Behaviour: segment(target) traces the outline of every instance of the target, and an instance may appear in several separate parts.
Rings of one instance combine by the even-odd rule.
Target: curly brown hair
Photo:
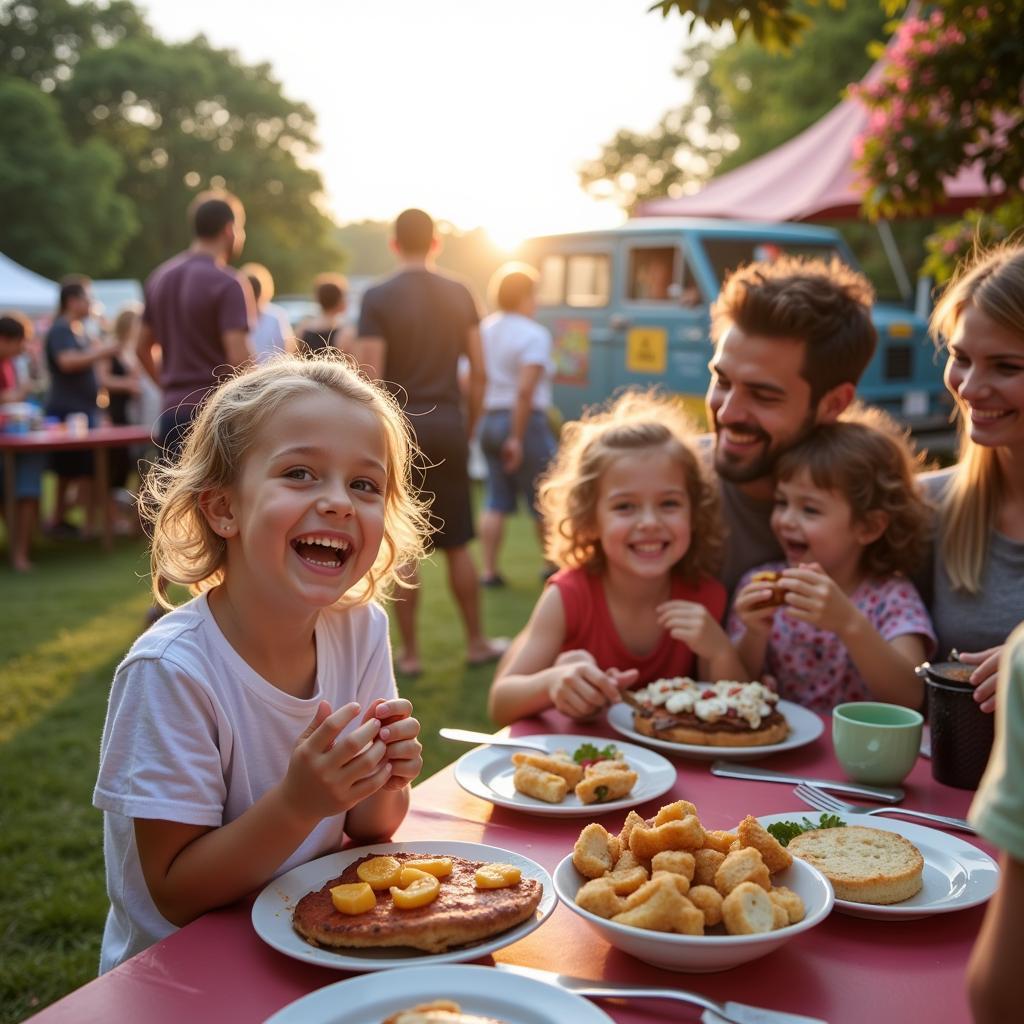
[[[597,532],[596,508],[601,477],[614,459],[645,449],[664,446],[682,465],[691,512],[691,545],[672,571],[692,583],[719,569],[724,543],[724,531],[719,511],[718,490],[710,472],[695,450],[695,428],[676,398],[654,391],[627,390],[607,405],[586,411],[581,419],[564,424],[558,452],[539,486],[538,503],[545,522],[549,526],[545,549],[546,557],[557,566],[601,571],[605,566],[605,558]]]
[[[871,513],[882,512],[888,523],[880,536],[863,550],[861,568],[870,576],[911,575],[923,562],[929,545],[931,512],[918,484],[916,475],[926,455],[914,452],[907,432],[882,410],[858,405],[848,410],[838,422],[819,425],[810,435],[780,456],[776,468],[776,480],[786,481],[805,469],[816,487],[841,494],[850,505],[854,522],[865,522]]]
[[[741,267],[728,277],[711,309],[713,339],[717,342],[733,324],[746,334],[775,338],[794,338],[805,342],[804,364],[800,375],[810,384],[812,404],[841,383],[857,383],[875,351],[878,336],[870,315],[875,292],[866,278],[837,259],[829,261],[786,256],[771,263],[759,262]]]

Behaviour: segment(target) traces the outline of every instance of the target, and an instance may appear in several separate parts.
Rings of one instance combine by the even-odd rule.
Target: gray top
[[[733,592],[744,573],[758,566],[783,560],[783,551],[769,524],[774,502],[770,499],[754,499],[742,492],[736,484],[718,477],[723,517],[727,531],[724,562],[719,577],[726,587],[731,605]]]
[[[1024,542],[1015,541],[993,530],[991,536],[979,594],[971,595],[953,590],[944,566],[938,557],[932,558],[930,611],[938,640],[937,658],[946,659],[952,647],[961,652],[974,652],[1003,644],[1016,626],[1024,620]],[[955,470],[951,468],[922,476],[922,482],[930,499],[939,502]],[[937,526],[941,526],[941,513],[937,513]]]

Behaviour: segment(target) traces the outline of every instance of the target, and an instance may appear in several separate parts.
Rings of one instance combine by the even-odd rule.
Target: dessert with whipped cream
[[[634,727],[642,734],[673,742],[713,746],[752,746],[781,742],[789,733],[788,722],[778,709],[778,695],[761,682],[720,681],[713,683],[698,682],[687,677],[658,680],[632,692],[639,704],[634,706]]]

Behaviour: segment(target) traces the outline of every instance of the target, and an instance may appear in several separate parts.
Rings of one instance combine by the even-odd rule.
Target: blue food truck
[[[538,237],[523,244],[521,257],[540,271],[537,318],[553,332],[555,353],[555,403],[564,418],[574,418],[588,405],[602,402],[619,387],[659,385],[679,395],[692,414],[703,423],[703,402],[709,379],[708,364],[711,354],[709,309],[727,275],[737,267],[755,260],[771,260],[783,254],[839,259],[856,268],[856,261],[840,234],[833,229],[798,223],[762,223],[657,217],[636,219],[611,229]],[[937,430],[948,424],[950,402],[942,380],[942,365],[929,338],[925,318],[902,306],[877,303],[873,315],[879,336],[878,348],[858,387],[860,398],[881,406],[917,431]]]

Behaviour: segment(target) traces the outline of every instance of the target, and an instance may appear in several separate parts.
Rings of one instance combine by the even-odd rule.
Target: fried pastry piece
[[[568,790],[568,784],[564,778],[558,775],[542,770],[531,765],[524,764],[517,767],[513,776],[513,783],[516,790],[524,794],[548,803],[557,804],[563,800]]]
[[[751,846],[731,853],[724,859],[715,874],[714,885],[723,896],[727,895],[744,882],[752,882],[758,885],[766,892],[771,888],[770,874],[761,857],[760,852]]]
[[[668,877],[676,886],[680,893],[685,896],[689,893],[690,883],[688,879],[685,875],[663,870],[655,870],[651,876],[651,880],[662,877]]]
[[[725,859],[725,854],[709,848],[704,848],[692,852],[695,863],[694,875],[691,879],[691,885],[703,885],[714,886],[714,880],[716,872]]]
[[[619,838],[610,835],[600,823],[590,823],[582,831],[573,848],[573,864],[581,874],[588,878],[599,878],[611,870],[620,853]]]
[[[772,930],[778,930],[789,925],[788,913],[781,905],[771,900],[773,916]]]
[[[622,912],[625,907],[625,902],[621,895],[616,893],[614,885],[608,877],[602,877],[587,882],[577,891],[576,902],[581,908],[602,918],[608,919]]]
[[[584,777],[584,769],[563,752],[559,752],[549,755],[538,753],[515,752],[512,756],[512,761],[515,766],[527,765],[552,774],[558,775],[565,780],[569,788],[575,787]]]
[[[649,930],[687,934],[703,934],[703,916],[680,892],[672,876],[666,873],[649,882],[626,899],[626,910],[611,919],[615,922]],[[693,930],[699,925],[700,932]]]
[[[647,827],[647,823],[635,810],[630,810],[626,817],[618,837],[620,841],[621,847],[624,851],[629,848],[629,840],[633,829],[638,826],[642,826]]]
[[[651,871],[666,871],[683,876],[689,881],[693,879],[695,868],[695,858],[692,852],[680,850],[666,850],[654,855],[651,861]]]
[[[738,838],[736,832],[729,832],[721,830],[706,831],[704,839],[704,848],[708,848],[726,854],[730,851],[730,847]]]
[[[682,820],[690,815],[699,817],[696,806],[685,800],[680,800],[661,807],[654,818],[652,824],[658,826],[673,820]]]
[[[737,828],[738,837],[742,847],[758,849],[771,875],[792,866],[793,857],[753,816],[747,815]]]
[[[628,847],[623,846],[619,856],[614,865],[613,873],[618,874],[623,874],[637,867],[643,867],[640,861]]]
[[[624,871],[614,871],[603,878],[611,883],[616,893],[625,896],[635,891],[648,881],[648,872],[641,866],[637,866]]]
[[[655,827],[637,826],[632,829],[629,839],[629,845],[634,854],[642,860],[650,859],[656,854],[665,850],[698,849],[702,846],[704,831],[695,815],[687,815],[683,820],[671,820]]]
[[[711,927],[721,922],[722,916],[723,897],[716,889],[708,885],[691,886],[688,896],[691,902],[703,913],[705,926]]]
[[[767,892],[755,882],[745,881],[740,883],[723,899],[722,916],[728,934],[757,934],[771,931],[774,923],[774,906]]]
[[[805,915],[805,906],[801,897],[796,893],[784,886],[774,886],[769,892],[769,896],[775,904],[782,907],[787,915],[787,924],[798,923]]]
[[[588,770],[583,780],[575,786],[575,794],[583,804],[601,803],[623,798],[629,794],[638,780],[638,774],[628,768],[624,770],[610,770],[594,771]]]

